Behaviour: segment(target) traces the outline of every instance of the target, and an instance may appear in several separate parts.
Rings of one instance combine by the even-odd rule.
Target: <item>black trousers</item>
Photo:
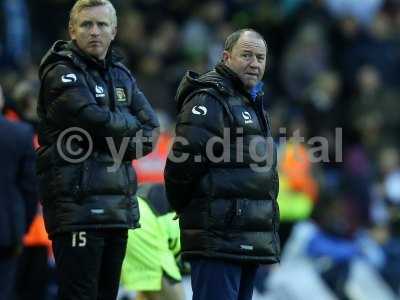
[[[13,299],[13,290],[15,282],[15,278],[17,266],[18,257],[15,252],[15,247],[0,247],[0,300],[6,300]]]
[[[119,284],[121,268],[125,253],[127,241],[127,229],[100,229],[98,230],[70,232],[56,235],[53,238],[53,248],[56,264],[59,285],[58,300],[115,300],[117,296]]]
[[[17,271],[15,292],[17,300],[41,300],[46,299],[48,286],[50,277],[50,268],[48,262],[48,250],[47,246],[29,246],[24,248],[22,254],[19,258]]]

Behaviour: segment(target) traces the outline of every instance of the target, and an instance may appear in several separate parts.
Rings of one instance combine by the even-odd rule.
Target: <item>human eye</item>
[[[261,62],[263,62],[265,60],[265,56],[263,55],[257,55],[257,60]]]
[[[83,21],[80,25],[80,27],[85,28],[89,28],[91,26],[91,22],[89,21]]]
[[[108,26],[108,23],[106,22],[100,22],[99,21],[98,26],[103,28]]]

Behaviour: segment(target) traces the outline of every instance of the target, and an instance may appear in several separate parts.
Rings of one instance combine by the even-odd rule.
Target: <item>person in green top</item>
[[[178,265],[180,250],[180,234],[178,221],[173,219],[174,214],[170,207],[166,198],[164,185],[160,184],[148,184],[140,186],[137,193],[140,215],[140,220],[141,228],[134,230],[129,230],[128,235],[128,241],[125,258],[123,263],[121,277],[121,286],[127,291],[133,290],[137,292],[137,299],[156,300],[160,299],[171,300],[183,300],[185,299],[181,281],[182,277]]]

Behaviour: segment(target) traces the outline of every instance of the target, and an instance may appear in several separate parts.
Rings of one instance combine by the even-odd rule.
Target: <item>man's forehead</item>
[[[266,53],[266,46],[264,40],[258,36],[254,34],[243,34],[238,40],[235,46],[233,47],[239,50],[254,50],[258,52]]]
[[[112,16],[112,13],[108,6],[102,5],[104,6],[97,6],[84,8],[80,11],[78,12],[77,17],[81,19],[86,19],[90,18],[90,19],[94,18],[98,19],[111,20]]]

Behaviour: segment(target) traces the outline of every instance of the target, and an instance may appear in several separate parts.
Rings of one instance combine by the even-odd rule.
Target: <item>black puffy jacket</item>
[[[204,257],[268,264],[278,262],[280,249],[278,234],[279,214],[276,199],[278,192],[278,177],[276,169],[276,150],[271,137],[269,122],[263,107],[261,93],[253,101],[250,95],[244,88],[239,78],[221,63],[212,71],[200,76],[192,72],[187,73],[179,87],[176,98],[179,111],[176,129],[176,138],[165,168],[165,178],[168,200],[180,217],[182,253],[184,258]]]
[[[131,160],[145,155],[151,151],[157,137],[154,133],[159,126],[156,115],[144,95],[138,88],[134,79],[111,49],[102,63],[82,53],[73,42],[57,41],[42,60],[39,71],[41,82],[40,96],[38,105],[39,125],[39,144],[37,170],[39,175],[41,196],[43,204],[46,229],[51,234],[66,231],[95,228],[133,228],[138,226],[139,212],[135,194],[137,187],[136,176],[131,164]],[[153,136],[153,143],[148,139],[131,139],[138,134],[147,137]],[[120,150],[124,155],[118,160],[113,159]],[[90,141],[76,130],[87,132]],[[84,153],[91,153],[87,158],[83,159]],[[72,133],[65,134],[70,128]],[[81,135],[78,139],[74,134]]]

